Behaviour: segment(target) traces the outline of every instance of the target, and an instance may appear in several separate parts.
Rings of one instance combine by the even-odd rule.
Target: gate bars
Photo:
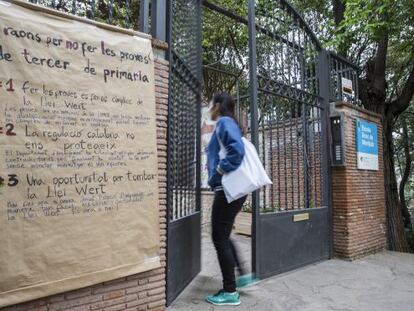
[[[317,154],[321,151],[320,122],[323,109],[319,92],[318,69],[318,54],[322,51],[320,43],[298,13],[284,0],[249,1],[249,21],[242,18],[243,23],[248,22],[250,35],[250,71],[251,91],[250,104],[258,103],[257,107],[250,107],[252,112],[258,110],[251,121],[252,140],[258,148],[264,162],[268,162],[270,175],[284,176],[276,184],[262,191],[262,209],[267,211],[286,210],[320,205],[321,198],[319,194],[322,183],[321,168],[311,170],[313,166],[320,164]],[[201,16],[180,16],[180,12],[187,12],[181,3],[189,3],[193,1],[177,1],[175,13],[171,25],[167,23],[166,1],[142,0],[135,2],[128,0],[68,0],[30,0],[30,2],[126,28],[138,29],[144,32],[151,30],[153,36],[161,40],[166,40],[167,27],[176,27],[170,31],[177,37],[170,39],[176,51],[181,50],[179,59],[172,53],[173,70],[178,70],[189,84],[201,79],[189,78],[194,72],[185,73],[186,68],[197,68],[195,49],[186,48],[182,45],[191,41],[194,47],[201,38],[195,36],[190,26],[186,32],[181,32],[178,26],[186,17],[188,21],[200,19]],[[342,57],[330,52],[327,65],[329,78],[329,96],[330,101],[346,99],[358,104],[358,68]],[[355,89],[353,98],[347,98],[342,92],[342,77],[352,80]],[[282,155],[290,155],[290,160],[279,165]],[[307,176],[302,182],[293,181],[293,176]],[[293,143],[304,146],[303,150],[290,147]],[[272,153],[276,154],[277,161],[272,160]],[[210,9],[218,9],[212,3]],[[242,17],[230,15],[237,20]],[[276,124],[281,125],[269,131]],[[284,139],[274,139],[282,135]],[[306,124],[313,123],[313,127]],[[287,188],[293,190],[288,193]]]
[[[358,96],[357,87],[357,68],[346,60],[332,53],[326,52],[304,20],[286,0],[248,0],[248,20],[215,4],[211,1],[202,1],[206,7],[240,23],[248,26],[249,40],[249,96],[242,107],[248,120],[238,120],[257,149],[263,163],[274,184],[254,193],[251,200],[253,205],[252,254],[253,268],[260,277],[285,269],[274,264],[262,263],[264,256],[274,255],[270,249],[276,243],[280,243],[281,247],[295,247],[303,252],[303,260],[298,260],[293,264],[298,266],[320,259],[327,258],[332,250],[332,225],[330,183],[330,162],[328,149],[330,140],[328,124],[330,100],[348,100],[355,103]],[[308,223],[311,229],[307,229],[302,225],[294,225],[289,217],[298,214],[311,215],[312,220]],[[355,87],[353,96],[345,99],[341,85],[343,77],[351,80]],[[275,236],[276,232],[272,226],[278,226],[279,236]],[[306,248],[315,246],[314,251],[307,252]],[[302,228],[303,233],[296,232],[297,228]],[[285,242],[280,234],[285,235]]]
[[[167,57],[170,63],[168,110],[167,188],[167,306],[171,303],[199,272],[201,268],[201,217],[200,213],[201,197],[200,193],[201,149],[201,8],[201,0],[168,0],[167,4],[168,12],[167,32],[169,48]]]
[[[170,80],[168,152],[168,191],[169,221],[174,221],[193,214],[200,210],[200,168],[201,150],[200,146],[201,126],[201,50],[200,23],[201,19],[200,12],[200,0],[173,0],[171,3],[169,39]]]
[[[255,202],[263,211],[272,212],[323,206],[321,194],[324,182],[321,164],[322,155],[321,150],[322,142],[321,118],[325,107],[319,94],[318,59],[321,48],[319,43],[297,13],[285,1],[269,0],[262,4],[249,0],[250,69],[250,90],[251,94],[250,105],[252,141],[256,145],[269,174],[277,182],[261,191],[262,202]]]
[[[302,18],[286,0],[248,0],[248,20],[227,11],[222,13],[248,26],[249,38],[249,78],[250,98],[249,109],[250,119],[246,126],[269,175],[273,177],[274,184],[253,195],[253,232],[258,232],[259,218],[268,213],[281,214],[286,211],[309,210],[330,206],[330,164],[328,148],[329,136],[328,122],[329,114],[329,101],[346,100],[359,105],[358,96],[358,68],[347,60],[331,52],[326,52]],[[152,33],[153,37],[170,43],[168,58],[170,62],[170,94],[168,146],[168,223],[172,224],[196,214],[200,211],[200,143],[201,59],[200,10],[201,0],[107,0],[29,0],[35,3],[111,25]],[[256,271],[260,268],[256,257],[260,236],[253,233],[253,266]],[[343,94],[342,77],[351,80],[354,87],[352,96]],[[214,5],[210,3],[210,9],[214,9]]]
[[[250,107],[250,129],[252,142],[256,147],[267,171],[274,183],[253,194],[252,265],[255,273],[263,274],[258,256],[263,250],[258,249],[263,245],[260,227],[261,217],[266,213],[280,213],[297,210],[330,207],[330,173],[328,169],[329,164],[327,119],[329,108],[329,69],[326,52],[322,48],[319,42],[302,18],[285,0],[272,0],[260,1],[248,0]],[[333,226],[330,220],[329,227]]]

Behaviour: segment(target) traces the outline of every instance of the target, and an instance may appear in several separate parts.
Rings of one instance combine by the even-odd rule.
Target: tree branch
[[[233,89],[233,88],[236,84],[239,79],[243,73],[245,67],[243,67],[239,72],[239,73],[236,78],[235,76],[234,79],[232,83],[231,83],[229,88],[231,89],[229,90]]]
[[[243,68],[245,67],[245,65],[243,61],[243,58],[242,58],[240,53],[237,47],[237,45],[234,39],[234,36],[232,32],[230,30],[229,35],[229,36],[233,46],[236,53],[236,55]]]
[[[338,27],[343,20],[346,6],[345,8],[345,3],[341,0],[332,0],[333,10],[335,25]]]
[[[384,92],[384,97],[385,95],[385,87],[386,89],[385,81],[386,67],[386,63],[388,47],[388,39],[389,37],[387,32],[385,31],[379,40],[378,45],[377,52],[375,58],[374,76],[375,78],[374,83],[374,87],[378,90],[383,90]]]
[[[353,60],[356,65],[361,66],[361,58],[363,53],[366,52],[367,49],[369,45],[369,38],[366,36],[365,38],[361,38],[362,41],[363,39],[363,43],[360,46],[357,53],[355,53],[356,55],[356,57],[352,57]]]
[[[410,176],[411,170],[412,160],[410,152],[407,123],[404,117],[401,121],[403,130],[403,141],[405,161],[405,166],[404,171],[401,171],[402,175],[399,191],[400,201],[405,224],[405,227],[410,227],[412,226],[410,218],[410,213],[408,212],[407,205],[405,197],[405,187],[408,180]]]
[[[413,65],[410,74],[404,85],[404,86],[400,95],[397,99],[390,103],[389,107],[389,111],[395,116],[393,117],[397,116],[403,112],[408,108],[410,103],[413,98],[414,94],[414,63]]]
[[[389,97],[391,99],[388,101],[392,102],[395,97],[397,97],[398,93],[398,83],[402,78],[405,74],[405,70],[406,68],[410,68],[412,62],[414,58],[414,48],[410,56],[406,62],[402,62],[394,71],[396,72],[394,80],[395,82],[392,87],[392,89],[391,93]]]
[[[205,0],[202,1],[203,6],[207,8],[231,19],[241,24],[248,26],[248,19],[244,17],[238,15],[220,6]],[[278,40],[296,49],[300,50],[303,48],[294,42],[289,40],[285,37],[281,36],[275,32],[269,31],[269,29],[266,29],[260,25],[256,24],[256,30],[261,33],[275,40]],[[317,38],[304,21],[301,16],[297,15],[297,17],[302,25],[305,32],[311,37],[313,42],[317,47],[317,48],[321,48],[321,44]],[[284,5],[289,5],[285,3]]]
[[[346,7],[344,1],[345,0],[332,0],[333,13],[336,30],[343,34],[344,30],[340,28],[341,24],[345,17],[345,13]],[[338,54],[342,56],[347,57],[348,52],[350,45],[349,43],[342,42],[338,47]]]
[[[412,115],[414,116],[414,112],[409,111],[405,111],[402,113]]]

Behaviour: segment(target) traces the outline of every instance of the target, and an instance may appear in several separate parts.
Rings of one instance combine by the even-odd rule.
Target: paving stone
[[[221,286],[221,276],[215,253],[209,233],[206,229],[203,233],[202,248],[202,271],[168,309],[168,311],[218,310],[223,311],[231,310],[244,311],[358,311],[387,311],[414,310],[414,254],[406,254],[386,251],[353,261],[345,261],[337,259],[328,260],[263,280],[259,284],[241,291],[242,304],[237,307],[218,307],[208,304],[204,300],[207,295],[216,292]],[[250,263],[250,239],[243,236],[234,235],[233,239],[239,247],[242,260]]]

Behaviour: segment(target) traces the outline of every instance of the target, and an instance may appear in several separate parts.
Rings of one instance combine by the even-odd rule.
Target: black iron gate
[[[249,0],[250,86],[250,131],[252,141],[256,146],[268,173],[273,181],[273,185],[264,188],[252,197],[253,211],[252,253],[253,268],[260,278],[266,277],[320,260],[330,257],[331,243],[330,239],[331,233],[329,185],[328,138],[327,119],[328,115],[328,79],[327,58],[318,41],[299,14],[285,0],[274,0],[260,1]]]
[[[284,0],[245,0],[248,7],[248,20],[205,0],[120,1],[75,0],[71,1],[29,0],[55,9],[126,28],[149,32],[150,24],[153,36],[161,41],[165,40],[169,43],[168,58],[170,63],[168,135],[167,244],[167,305],[172,302],[200,270],[200,155],[201,53],[201,3],[214,10],[247,26],[249,31],[249,97],[244,96],[247,120],[240,120],[251,140],[257,148],[273,184],[252,195],[251,201],[253,209],[252,250],[252,266],[260,278],[266,277],[316,261],[329,258],[332,251],[332,231],[330,193],[329,131],[328,127],[329,99],[342,101],[341,85],[343,77],[356,82],[358,70],[345,60],[323,50],[319,42],[299,14]],[[357,89],[351,100],[357,101]]]
[[[169,19],[167,24],[169,48],[170,74],[168,149],[168,191],[167,195],[168,209],[167,277],[167,305],[171,303],[194,277],[199,273],[201,264],[201,246],[200,197],[200,158],[201,154],[200,145],[201,73],[201,0],[169,0],[168,5],[168,15]]]

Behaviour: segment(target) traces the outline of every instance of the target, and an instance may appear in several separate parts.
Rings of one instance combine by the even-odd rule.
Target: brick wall
[[[291,210],[307,208],[306,202],[307,200],[310,208],[322,206],[323,191],[322,162],[322,149],[321,151],[322,137],[320,119],[320,112],[314,112],[307,118],[306,127],[307,135],[305,135],[303,117],[286,117],[286,120],[280,119],[272,120],[271,125],[266,125],[259,127],[258,132],[259,143],[258,154],[273,184],[260,189],[260,205],[267,210]],[[307,186],[305,183],[305,176],[307,176]],[[245,128],[248,137],[250,134]],[[308,138],[305,144],[305,136]]]
[[[280,210],[291,210],[295,209],[306,208],[306,191],[307,193],[310,207],[320,207],[322,204],[322,190],[321,143],[322,137],[319,128],[319,120],[313,122],[309,121],[307,127],[308,134],[307,147],[306,152],[305,149],[303,122],[301,118],[293,118],[287,121],[280,122],[265,131],[259,131],[259,141],[261,148],[259,148],[259,154],[274,185],[263,188],[261,195],[266,198],[266,209],[272,208]],[[307,191],[305,184],[305,177],[307,174]],[[307,165],[305,168],[305,161]]]
[[[85,311],[151,310],[165,310],[166,299],[165,295],[166,279],[165,275],[166,259],[166,193],[167,133],[168,99],[168,83],[169,71],[168,62],[160,58],[155,58],[156,105],[157,121],[157,142],[159,171],[160,213],[161,268],[156,269],[151,271],[114,280],[100,284],[64,293],[9,307],[1,308],[1,311],[58,311],[62,310]]]
[[[344,115],[346,167],[334,167],[332,178],[333,207],[334,251],[335,256],[353,259],[384,249],[386,245],[385,224],[385,204],[384,189],[382,131],[381,120],[379,116],[349,104],[338,103],[334,106],[338,112]],[[379,171],[358,170],[356,152],[356,118],[360,118],[370,122],[378,125]]]

